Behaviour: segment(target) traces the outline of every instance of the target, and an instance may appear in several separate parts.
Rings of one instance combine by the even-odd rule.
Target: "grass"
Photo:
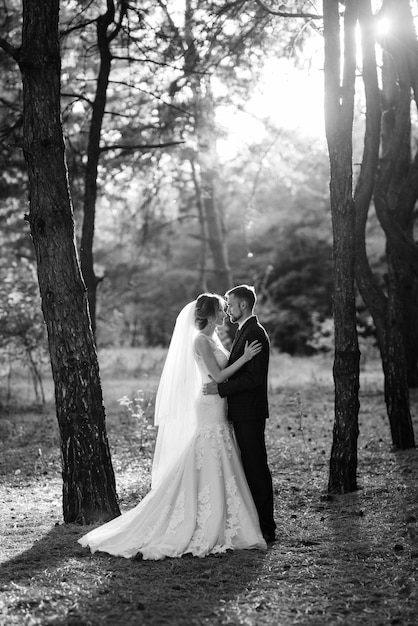
[[[249,625],[352,625],[417,624],[418,616],[418,456],[415,450],[393,452],[382,392],[382,379],[377,363],[369,363],[362,374],[358,473],[360,490],[352,494],[328,498],[326,488],[333,419],[333,394],[330,361],[325,358],[296,359],[276,354],[272,360],[270,388],[271,417],[266,431],[275,490],[278,540],[267,552],[240,551],[199,559],[190,557],[149,562],[110,557],[102,554],[91,555],[75,541],[86,529],[62,523],[59,442],[52,403],[35,408],[28,392],[19,396],[26,401],[11,407],[0,419],[0,533],[0,625],[94,625]],[[116,401],[123,395],[133,396],[139,388],[144,391],[145,404],[152,398],[164,358],[163,352],[120,351],[100,354],[110,444],[122,511],[132,507],[149,489],[153,430],[143,434],[144,421],[136,418]],[[415,391],[411,398],[415,426],[418,395]]]

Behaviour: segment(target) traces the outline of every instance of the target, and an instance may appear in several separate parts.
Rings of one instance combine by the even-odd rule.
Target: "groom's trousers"
[[[272,479],[267,459],[267,455],[265,441],[265,420],[260,420],[252,421],[234,421],[233,424],[238,445],[240,449],[242,462],[247,481],[259,516],[260,526],[262,533],[268,535],[274,535],[276,525],[274,521],[274,508]]]

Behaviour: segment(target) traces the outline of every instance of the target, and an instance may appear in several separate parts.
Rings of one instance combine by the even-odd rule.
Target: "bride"
[[[216,325],[222,325],[226,316],[224,300],[218,295],[204,293],[183,308],[177,319],[156,397],[155,423],[159,426],[153,463],[151,490],[136,507],[86,534],[79,541],[80,545],[90,547],[92,552],[99,551],[128,558],[141,555],[143,559],[162,559],[166,557],[179,557],[188,553],[199,557],[224,552],[229,549],[266,549],[267,545],[260,530],[258,516],[242,467],[232,428],[226,417],[226,400],[217,395],[203,395],[201,386],[212,378],[218,382],[224,381],[262,350],[260,344],[256,342],[246,346],[243,356],[231,366],[226,367],[228,356],[216,333]]]

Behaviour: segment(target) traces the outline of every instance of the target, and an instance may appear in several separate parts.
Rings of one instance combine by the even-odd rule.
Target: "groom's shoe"
[[[264,533],[263,536],[267,544],[271,544],[275,542],[276,541],[276,537],[274,533]]]

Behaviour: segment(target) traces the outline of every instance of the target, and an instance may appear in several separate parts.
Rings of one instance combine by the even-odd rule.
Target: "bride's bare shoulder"
[[[204,353],[209,350],[213,350],[210,342],[210,338],[203,334],[204,333],[199,333],[196,337],[194,341],[194,346],[197,353],[200,354]]]

